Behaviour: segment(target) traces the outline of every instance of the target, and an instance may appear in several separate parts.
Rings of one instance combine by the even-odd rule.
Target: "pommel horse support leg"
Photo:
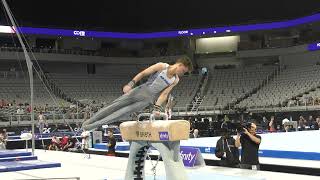
[[[180,155],[180,140],[187,140],[189,137],[189,133],[190,125],[188,121],[182,120],[152,120],[150,115],[150,121],[131,121],[125,122],[120,125],[120,129],[122,136],[122,138],[130,142],[130,152],[126,171],[125,180],[145,180],[144,166],[148,148],[152,146],[157,149],[160,153],[162,157],[164,163],[166,175],[166,180],[186,180],[188,179],[182,159]]]

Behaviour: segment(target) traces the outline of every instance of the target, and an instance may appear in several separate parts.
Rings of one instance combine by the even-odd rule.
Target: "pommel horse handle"
[[[156,117],[157,118],[164,118],[164,120],[168,120],[168,115],[166,113],[162,112],[160,112],[160,114],[156,116],[154,113],[140,113],[137,117],[138,121],[139,121],[141,117],[149,117],[150,122],[151,121],[154,121]]]

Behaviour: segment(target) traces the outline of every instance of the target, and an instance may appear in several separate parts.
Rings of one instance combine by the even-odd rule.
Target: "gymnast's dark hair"
[[[187,56],[181,56],[183,57],[179,57],[176,61],[176,63],[181,63],[188,68],[189,72],[192,72],[193,70],[193,65],[191,59]]]

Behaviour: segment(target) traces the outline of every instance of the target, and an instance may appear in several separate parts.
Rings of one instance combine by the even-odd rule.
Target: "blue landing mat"
[[[0,158],[0,162],[17,161],[21,161],[30,160],[36,160],[38,159],[37,156],[19,156],[17,157],[12,157]]]
[[[45,168],[61,167],[61,164],[59,163],[53,163],[36,160],[30,160],[26,161],[18,161],[4,162],[0,162],[0,172],[6,172],[17,171],[34,169]]]
[[[0,150],[0,158],[12,157],[23,156],[30,156],[33,154],[30,152],[17,151],[9,150]]]

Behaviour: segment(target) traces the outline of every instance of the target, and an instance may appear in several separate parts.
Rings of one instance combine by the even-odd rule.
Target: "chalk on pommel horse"
[[[138,120],[142,116],[150,116],[150,120],[146,121],[131,121],[124,122],[120,124],[120,129],[123,139],[130,142],[130,152],[126,171],[125,180],[145,180],[144,166],[147,154],[147,150],[151,146],[157,149],[161,155],[164,163],[166,175],[166,180],[186,180],[188,179],[182,159],[180,155],[180,140],[187,140],[189,137],[189,133],[190,125],[188,121],[184,120],[167,120],[166,114],[162,113],[159,115],[166,118],[166,120],[155,120],[153,114],[147,113],[143,113],[138,116]]]

